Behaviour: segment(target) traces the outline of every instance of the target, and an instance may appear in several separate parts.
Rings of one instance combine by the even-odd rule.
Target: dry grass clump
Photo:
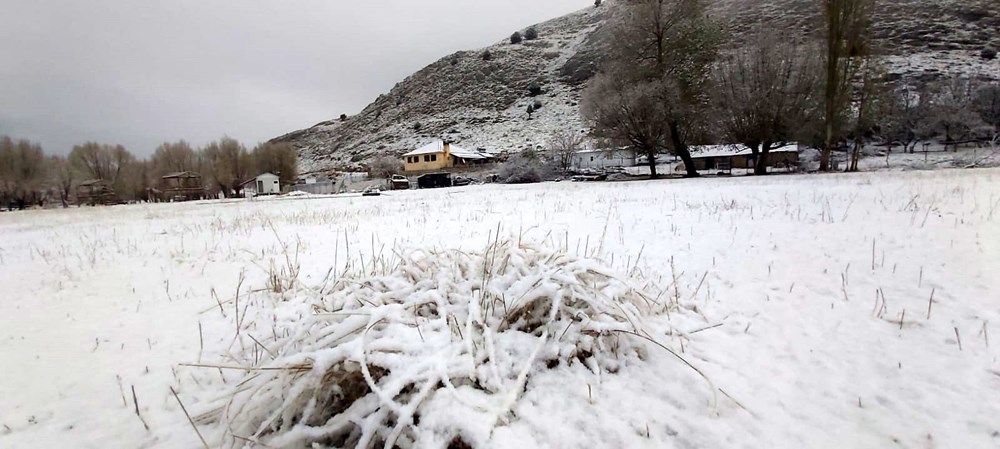
[[[665,308],[610,273],[593,260],[575,258],[562,252],[509,241],[493,241],[483,252],[415,251],[399,255],[395,265],[379,274],[340,279],[333,292],[306,298],[314,313],[301,318],[291,317],[278,323],[273,343],[265,349],[274,357],[256,364],[250,353],[244,354],[248,374],[224,399],[199,419],[220,423],[221,434],[215,436],[220,445],[264,444],[270,447],[443,447],[460,442],[474,447],[487,439],[495,426],[513,420],[512,408],[530,385],[530,377],[539,371],[580,364],[597,373],[618,371],[623,365],[644,357],[642,344],[634,344],[633,334],[648,337],[641,321],[645,313]],[[444,407],[463,419],[450,421],[433,415]]]

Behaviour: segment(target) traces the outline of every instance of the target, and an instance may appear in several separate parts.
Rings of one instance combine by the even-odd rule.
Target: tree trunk
[[[858,171],[858,165],[862,143],[860,139],[856,139],[852,148],[850,160],[848,166],[845,170],[845,172],[854,172]],[[890,146],[888,151],[891,152],[891,146]]]
[[[693,159],[688,148],[681,139],[679,127],[678,123],[674,122],[670,122],[669,126],[670,130],[670,136],[674,149],[675,154],[680,157],[684,164],[686,172],[685,177],[690,178],[701,176],[698,172]]]
[[[828,140],[821,152],[820,171],[827,171],[831,170],[831,160],[833,148],[833,144]]]
[[[656,166],[657,166],[657,151],[646,151],[647,159],[650,171],[650,179],[658,179],[659,175],[658,175]]]
[[[771,148],[771,143],[764,143],[761,147],[760,151],[756,151],[755,162],[754,174],[759,176],[768,175],[767,169],[768,165],[769,152]]]

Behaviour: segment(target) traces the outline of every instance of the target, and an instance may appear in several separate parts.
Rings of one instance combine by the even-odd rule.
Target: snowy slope
[[[517,150],[543,143],[557,127],[581,127],[578,109],[581,83],[593,69],[593,61],[580,59],[589,53],[580,51],[594,43],[587,39],[600,25],[609,8],[592,8],[537,25],[540,38],[515,45],[506,40],[484,49],[459,52],[441,59],[404,80],[359,113],[341,123],[334,121],[274,139],[294,143],[300,150],[302,165],[300,171],[309,172],[336,167],[356,166],[378,154],[402,154],[437,138],[447,138],[469,148],[484,148],[490,150]],[[530,118],[526,110],[538,100],[543,107]],[[533,97],[528,88],[536,84],[543,92]],[[491,59],[483,59],[488,50]]]
[[[85,208],[0,214],[0,448],[66,447],[83,448],[202,447],[170,389],[174,388],[190,413],[199,415],[245,376],[239,370],[195,367],[190,364],[231,365],[256,350],[251,336],[272,350],[277,337],[268,322],[290,325],[309,312],[316,291],[329,291],[330,273],[388,262],[406,249],[482,251],[497,233],[590,261],[650,291],[665,291],[684,308],[681,314],[646,316],[654,338],[703,372],[712,385],[664,349],[643,340],[630,341],[648,354],[611,372],[572,364],[531,371],[509,421],[485,433],[480,447],[723,447],[982,448],[1000,446],[1000,347],[998,343],[1000,246],[996,233],[1000,212],[1000,170],[976,170],[616,183],[554,183],[526,186],[472,186],[445,190],[392,192],[378,198],[338,197]],[[420,422],[429,429],[453,429],[472,424],[444,391],[428,400]],[[298,266],[298,286],[280,295],[269,294],[269,272],[287,273]],[[220,426],[198,421],[211,447],[219,447]],[[236,316],[242,317],[242,332],[236,336]]]
[[[487,48],[455,53],[439,60],[402,81],[357,114],[344,121],[334,120],[273,139],[294,144],[300,151],[302,173],[362,168],[372,158],[387,154],[397,156],[433,140],[445,138],[469,148],[516,151],[545,143],[555,131],[580,129],[579,101],[581,88],[592,75],[601,54],[601,28],[617,7],[617,0],[608,0],[599,8],[592,7],[537,25],[540,39],[513,46],[507,39]],[[896,2],[879,2],[876,32],[890,72],[905,80],[930,80],[952,72],[993,79],[1000,77],[1000,60],[983,61],[978,52],[986,46],[1000,47],[1000,16],[992,0],[908,0]],[[818,3],[811,0],[720,0],[712,3],[712,14],[732,25],[736,46],[754,23],[773,23],[776,27],[814,34],[819,28]],[[529,119],[525,109],[537,99],[544,106]],[[528,87],[534,82],[545,92],[536,98],[529,96]],[[488,50],[493,58],[485,61],[482,54]]]

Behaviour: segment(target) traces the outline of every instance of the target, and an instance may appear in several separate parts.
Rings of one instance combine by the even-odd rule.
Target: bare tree
[[[369,176],[374,179],[380,179],[389,178],[395,174],[403,173],[404,169],[404,165],[398,157],[384,156],[376,159],[371,162],[368,169]]]
[[[666,112],[664,106],[657,97],[662,88],[658,82],[630,82],[613,74],[603,73],[593,79],[590,86],[585,92],[581,112],[592,128],[595,135],[613,142],[630,146],[647,158],[652,179],[657,177],[656,157],[666,149],[670,138]]]
[[[127,201],[149,201],[149,189],[158,183],[159,178],[155,176],[151,161],[133,159],[123,164],[123,169],[115,184],[115,190],[121,199]]]
[[[614,27],[611,55],[584,97],[583,111],[596,136],[633,147],[648,157],[652,177],[658,176],[655,169],[656,154],[667,151],[679,156],[685,163],[688,176],[698,176],[688,146],[703,133],[707,123],[708,89],[711,67],[717,56],[721,35],[715,23],[707,19],[705,3],[700,0],[636,0],[626,4],[624,12]]]
[[[889,144],[899,144],[904,152],[913,153],[918,142],[922,139],[928,137],[926,131],[926,121],[925,110],[927,106],[928,93],[912,86],[903,85],[892,91],[886,112],[879,124],[879,135]]]
[[[256,145],[251,154],[253,158],[256,171],[260,173],[267,172],[278,175],[281,181],[282,185],[290,185],[294,184],[297,178],[297,161],[298,155],[295,149],[292,145],[285,143],[273,143],[267,142]]]
[[[47,161],[40,145],[26,140],[15,141],[3,135],[0,139],[0,195],[6,202],[13,201],[19,209],[24,209],[29,203],[42,203],[45,197]]]
[[[251,155],[239,141],[228,137],[224,137],[218,141],[209,144],[201,151],[213,181],[223,193],[224,197],[242,196],[242,184],[249,179],[253,163]]]
[[[830,163],[833,150],[843,137],[847,112],[851,105],[851,96],[854,80],[870,54],[871,34],[875,0],[823,0],[823,13],[826,36],[826,68],[824,96],[824,118],[825,140],[820,163],[820,170],[827,171],[832,167]]]
[[[574,155],[584,149],[585,140],[585,136],[579,132],[569,131],[560,131],[553,134],[549,139],[548,149],[557,167],[564,172],[568,171],[572,166]]]
[[[89,179],[98,179],[107,181],[112,184],[116,183],[123,170],[127,165],[135,160],[134,156],[121,145],[115,145],[99,144],[95,142],[89,142],[74,146],[69,155],[69,160],[73,167]]]
[[[995,135],[1000,135],[1000,84],[994,83],[985,85],[979,88],[975,93],[973,101],[973,108],[979,115],[982,121],[993,127],[993,131]]]
[[[820,113],[816,105],[819,101],[821,81],[821,62],[814,48],[797,43],[787,35],[761,32],[746,46],[737,50],[722,61],[716,72],[715,101],[720,117],[721,128],[728,138],[751,149],[755,162],[754,174],[766,175],[769,152],[801,137],[801,123]]]
[[[76,171],[72,166],[67,158],[62,156],[50,156],[48,161],[50,182],[51,185],[55,186],[56,193],[63,207],[68,207],[71,199],[76,179]]]
[[[192,147],[183,140],[172,143],[162,143],[154,152],[150,161],[151,163],[153,176],[160,177],[172,173],[188,171],[198,171],[200,163],[198,156]]]
[[[951,144],[957,152],[957,142],[970,137],[972,131],[983,124],[980,115],[975,112],[973,104],[973,95],[976,90],[975,84],[967,78],[961,77],[954,77],[932,86],[929,95],[927,112],[929,129],[935,134],[944,137],[945,150]]]
[[[873,132],[891,109],[891,92],[884,80],[884,71],[879,59],[872,57],[863,60],[863,65],[859,70],[859,85],[853,98],[849,116],[852,127],[850,134],[852,142],[848,165],[845,171],[850,172],[857,171],[866,136]],[[891,141],[889,149],[891,152]]]

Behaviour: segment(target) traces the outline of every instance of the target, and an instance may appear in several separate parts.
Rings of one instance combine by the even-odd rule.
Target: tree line
[[[735,143],[749,148],[756,160],[756,174],[766,174],[768,151],[795,141],[821,150],[820,170],[832,170],[836,150],[847,153],[847,171],[856,170],[863,143],[872,140],[911,152],[917,141],[938,138],[951,145],[970,140],[994,138],[1000,133],[1000,85],[959,77],[916,85],[902,83],[889,76],[872,38],[875,0],[823,0],[820,5],[824,24],[817,36],[810,37],[785,33],[760,23],[744,43],[736,44],[725,31],[727,25],[711,18],[705,0],[629,0],[614,20],[599,73],[585,91],[581,111],[594,136],[612,145],[630,146],[648,159],[652,175],[656,177],[656,156],[667,152],[683,160],[688,176],[698,176],[689,148],[694,144]]]
[[[231,197],[243,195],[243,183],[264,172],[270,172],[278,175],[283,185],[291,185],[296,179],[297,152],[291,145],[284,143],[261,143],[250,149],[235,139],[224,137],[197,149],[184,141],[162,143],[147,159],[140,159],[121,145],[113,145],[91,142],[75,145],[67,156],[46,155],[40,144],[24,140],[16,140],[7,136],[0,136],[0,206],[22,208],[57,203],[65,207],[73,203],[75,189],[82,181],[101,180],[107,182],[122,201],[157,201],[163,177],[177,172],[194,172],[200,175],[206,195]]]

